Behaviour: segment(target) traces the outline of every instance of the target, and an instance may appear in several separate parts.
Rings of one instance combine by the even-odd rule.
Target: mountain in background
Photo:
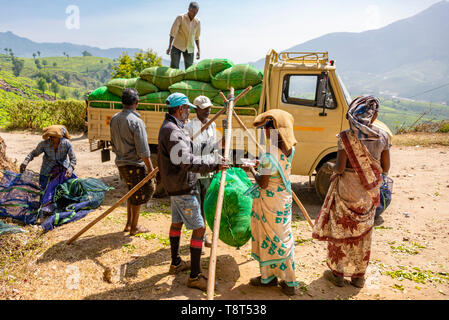
[[[127,51],[132,56],[141,49],[134,48],[119,48],[101,49],[97,47],[67,43],[40,43],[32,41],[26,38],[20,37],[9,31],[5,32],[0,32],[0,49],[3,54],[4,47],[12,49],[15,55],[19,57],[26,57],[31,58],[33,53],[40,51],[40,57],[55,57],[62,56],[64,51],[70,56],[82,56],[82,51],[87,51],[94,56],[103,57],[113,59],[117,58],[123,51]]]
[[[82,52],[86,51],[97,57],[103,57],[113,59],[118,58],[125,50],[131,57],[142,49],[134,48],[118,48],[102,49],[95,47],[84,45],[80,45],[69,43],[39,43],[16,35],[10,31],[5,32],[0,32],[0,53],[7,53],[3,51],[6,48],[11,48],[16,56],[21,57],[31,58],[33,53],[40,51],[40,57],[58,57],[63,55],[63,51],[72,57],[77,56],[82,56]],[[170,60],[162,59],[162,63],[165,67],[170,65]],[[180,61],[180,68],[184,67],[183,61]]]
[[[328,34],[290,48],[284,51],[302,52],[315,51],[328,51],[330,59],[335,60],[338,71],[352,95],[357,95],[363,93],[370,93],[388,96],[412,97],[417,100],[449,103],[449,2],[442,1],[411,17],[395,22],[379,29],[356,33],[341,32]],[[251,64],[263,70],[265,57]],[[419,93],[439,87],[447,83],[446,87],[423,94]]]

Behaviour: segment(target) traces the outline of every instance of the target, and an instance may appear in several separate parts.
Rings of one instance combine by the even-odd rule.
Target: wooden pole
[[[247,128],[236,113],[234,109],[233,112],[235,118],[239,124],[247,134],[251,140],[255,143],[262,152],[264,152],[264,148],[258,142],[255,138]],[[299,199],[293,191],[292,192],[293,200],[294,200],[302,212],[312,229],[314,225],[304,206],[302,204]]]
[[[215,276],[217,257],[217,247],[219,235],[221,218],[222,209],[224,194],[224,190],[226,178],[226,169],[222,169],[221,176],[214,220],[212,243],[209,265],[208,281],[207,288],[207,300],[214,300]],[[230,93],[228,97],[229,103],[227,107],[227,124],[225,140],[225,146],[224,157],[225,161],[227,160],[230,152],[230,148],[232,129],[232,121],[234,101],[234,88],[230,87]]]
[[[156,168],[143,179],[133,188],[112,206],[97,218],[82,229],[75,235],[67,241],[67,244],[70,244],[77,239],[94,225],[105,217],[123,203],[152,178],[156,176],[156,175],[159,170],[157,166]]]
[[[223,108],[213,116],[206,124],[201,127],[200,131],[197,132],[193,135],[192,140],[192,141],[198,137],[201,133],[202,132],[208,128],[216,119],[226,111],[226,108]]]

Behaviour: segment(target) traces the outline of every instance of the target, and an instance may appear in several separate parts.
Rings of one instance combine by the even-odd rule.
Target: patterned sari
[[[380,162],[373,157],[368,150],[356,137],[352,130],[348,130],[340,133],[339,137],[353,169],[346,168],[343,174],[339,175],[334,174],[331,178],[331,183],[324,203],[316,220],[312,236],[316,239],[328,242],[327,266],[338,276],[353,277],[363,277],[369,262],[371,249],[371,239],[376,209],[379,204],[379,189],[382,182]]]
[[[259,172],[263,171],[265,175],[268,169],[271,174],[269,183],[267,189],[261,189],[256,182],[245,194],[249,193],[254,197],[251,215],[252,251],[252,256],[259,262],[261,271],[261,282],[265,284],[277,277],[285,281],[287,285],[293,287],[298,285],[295,275],[294,252],[294,241],[291,230],[292,206],[292,193],[290,180],[291,164],[294,153],[294,147],[289,158],[278,149],[277,155],[266,153],[260,158]]]

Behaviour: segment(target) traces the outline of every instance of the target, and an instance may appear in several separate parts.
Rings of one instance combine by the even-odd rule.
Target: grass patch
[[[407,133],[393,136],[392,144],[398,146],[417,146],[415,145],[423,146],[440,145],[445,146],[449,146],[449,134],[445,133],[434,133],[419,132],[415,133]]]
[[[443,284],[444,283],[449,283],[449,275],[445,272],[435,272],[428,270],[422,270],[418,267],[414,267],[410,269],[408,268],[399,266],[400,268],[399,270],[391,271],[384,271],[383,274],[388,275],[392,278],[401,281],[405,279],[416,283],[425,284],[428,282]]]
[[[146,240],[152,240],[157,239],[163,246],[168,247],[170,246],[170,239],[167,237],[162,236],[154,233],[140,233],[135,235],[137,237],[142,238]]]
[[[397,246],[393,246],[394,242],[392,242],[390,246],[390,247],[394,253],[404,253],[410,255],[416,255],[420,253],[421,252],[417,249],[425,249],[426,247],[421,245],[417,243],[412,242],[410,246],[405,246],[401,245]]]
[[[301,246],[309,242],[313,241],[313,238],[307,239],[300,239],[302,238],[295,240],[295,245],[299,245]]]
[[[378,226],[375,226],[374,229],[379,230],[391,230],[394,228],[390,227]]]
[[[137,247],[131,244],[123,244],[122,247],[122,252],[126,252],[130,254],[132,254],[135,250],[136,248]]]

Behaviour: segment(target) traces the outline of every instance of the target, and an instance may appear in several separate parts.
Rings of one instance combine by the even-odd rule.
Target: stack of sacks
[[[198,96],[203,95],[209,97],[217,106],[223,106],[223,101],[218,93],[222,90],[225,95],[229,94],[228,87],[234,87],[236,96],[249,86],[253,86],[252,90],[235,105],[239,107],[247,107],[258,108],[262,87],[263,73],[248,64],[240,64],[236,65],[228,59],[205,59],[185,70],[174,69],[163,66],[146,68],[142,71],[139,78],[127,79],[114,79],[108,82],[106,86],[99,88],[91,93],[88,98],[89,100],[120,101],[121,94],[124,88],[136,88],[140,96],[139,103],[146,103],[165,104],[165,101],[170,94],[176,92],[183,93],[192,101]],[[91,107],[109,108],[109,103],[92,103]],[[155,110],[149,106],[139,105],[138,109],[145,110]],[[121,104],[116,104],[115,108],[122,108]]]

